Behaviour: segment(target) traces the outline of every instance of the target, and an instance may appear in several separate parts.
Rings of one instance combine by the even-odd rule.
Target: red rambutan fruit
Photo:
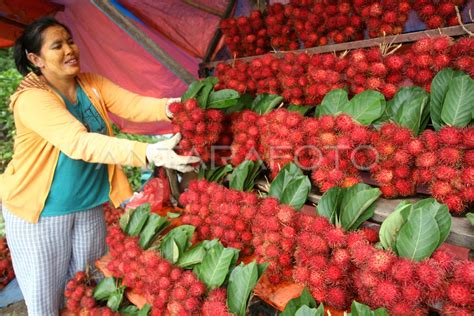
[[[393,305],[396,301],[398,298],[400,294],[400,290],[395,284],[388,280],[384,280],[386,281],[381,281],[377,286],[374,292],[374,300],[378,302],[379,306],[384,306],[389,307]]]
[[[462,134],[460,130],[460,129],[454,127],[446,126],[448,127],[444,127],[439,131],[438,135],[440,142],[449,146],[454,146],[462,142]]]
[[[473,304],[474,298],[473,294],[471,289],[465,286],[461,283],[451,283],[448,287],[447,294],[450,300],[454,303],[458,305],[465,306],[469,306]]]

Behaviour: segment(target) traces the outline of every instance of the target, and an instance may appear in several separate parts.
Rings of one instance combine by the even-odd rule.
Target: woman
[[[26,27],[23,34],[15,43],[14,56],[17,68],[25,77],[12,97],[10,105],[13,112],[17,131],[13,158],[0,180],[1,195],[8,242],[12,256],[14,269],[30,315],[57,315],[62,304],[65,282],[78,271],[83,270],[104,254],[105,246],[105,224],[101,205],[110,199],[116,206],[132,195],[127,179],[118,165],[145,166],[148,162],[185,172],[193,168],[187,164],[198,162],[199,158],[178,156],[172,149],[179,141],[180,135],[152,145],[113,137],[107,113],[111,112],[131,121],[140,122],[167,120],[166,109],[172,99],[158,99],[136,95],[121,88],[101,76],[80,72],[79,51],[68,28],[53,18],[42,18]]]

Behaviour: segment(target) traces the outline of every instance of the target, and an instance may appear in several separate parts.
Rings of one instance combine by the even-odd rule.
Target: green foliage
[[[13,154],[13,141],[15,134],[15,129],[12,112],[8,109],[9,102],[9,98],[13,93],[18,85],[22,77],[15,69],[12,53],[12,49],[0,49],[0,173],[2,173],[11,159]]]

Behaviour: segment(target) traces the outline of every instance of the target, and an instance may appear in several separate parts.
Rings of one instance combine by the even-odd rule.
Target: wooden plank
[[[451,36],[458,36],[467,34],[461,26],[453,26],[438,29],[426,30],[389,36],[357,41],[322,46],[311,48],[307,48],[291,51],[295,53],[301,53],[306,52],[310,54],[314,54],[349,50],[376,46],[383,43],[391,43],[395,44],[400,43],[412,42],[426,36],[436,36],[441,34]],[[213,68],[220,63],[231,63],[237,60],[247,62],[265,55],[257,55],[255,56],[245,57],[239,58],[200,64],[200,68]],[[469,23],[464,25],[469,31],[474,32],[474,23]],[[279,51],[274,54],[278,57],[282,56],[287,52]]]
[[[448,243],[474,250],[474,228],[470,223],[468,219],[464,217],[452,217],[452,222],[451,231],[446,241]],[[422,198],[387,199],[381,198],[376,201],[375,215],[369,221],[380,224],[389,216],[400,202],[405,200],[415,202]],[[312,191],[308,196],[308,201],[317,205],[322,196],[313,189]],[[268,192],[269,186],[264,180],[259,180],[256,184],[261,191]]]

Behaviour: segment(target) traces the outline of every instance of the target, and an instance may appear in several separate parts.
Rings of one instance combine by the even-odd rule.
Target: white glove
[[[166,110],[166,114],[169,119],[173,118],[173,114],[169,109],[169,105],[175,102],[180,102],[181,100],[181,98],[169,98],[166,102],[165,108]]]
[[[170,169],[174,169],[181,172],[188,172],[192,171],[195,167],[190,166],[191,163],[196,163],[200,161],[200,157],[190,156],[181,156],[175,153],[173,149],[179,142],[181,139],[181,134],[177,133],[176,135],[169,139],[152,144],[148,145],[146,151],[146,156],[149,162],[154,164],[156,166],[162,166]]]

